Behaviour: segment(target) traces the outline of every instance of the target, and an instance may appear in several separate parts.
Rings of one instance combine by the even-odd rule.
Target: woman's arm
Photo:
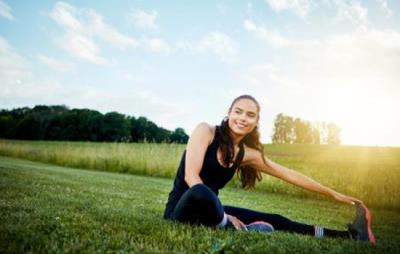
[[[199,183],[203,183],[199,175],[202,167],[205,154],[208,146],[211,142],[213,137],[213,132],[212,128],[208,124],[203,122],[197,125],[191,134],[187,144],[185,162],[185,181],[189,187]]]
[[[211,126],[206,123],[199,123],[191,134],[188,143],[186,150],[185,165],[185,181],[189,187],[203,182],[199,175],[203,164],[204,158],[206,151],[214,136],[214,132]],[[233,225],[236,229],[240,230],[242,229],[246,229],[246,225],[234,216],[226,214],[228,219]]]
[[[287,182],[311,191],[319,193],[332,197],[338,201],[353,204],[356,202],[362,203],[362,201],[353,197],[347,196],[333,190],[302,174],[301,173],[283,166],[270,160],[264,156],[267,163],[266,165],[263,161],[260,152],[256,151],[257,154],[253,154],[251,160],[252,167],[256,168],[264,173],[274,176]],[[254,151],[250,152],[254,153]]]

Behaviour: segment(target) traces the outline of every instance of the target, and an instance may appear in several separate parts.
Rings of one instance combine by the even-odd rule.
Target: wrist
[[[223,218],[219,224],[218,223],[217,227],[221,228],[225,227],[228,222],[229,218],[228,220],[228,215],[225,213],[224,212]]]

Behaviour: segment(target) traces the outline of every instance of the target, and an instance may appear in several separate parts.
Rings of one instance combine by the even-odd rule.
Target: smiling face
[[[255,102],[250,99],[240,99],[233,104],[228,113],[229,122],[228,122],[231,132],[239,136],[244,136],[251,132],[258,125],[259,115],[259,111],[257,106]]]

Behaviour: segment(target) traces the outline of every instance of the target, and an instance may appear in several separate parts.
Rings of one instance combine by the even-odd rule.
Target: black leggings
[[[242,208],[230,206],[223,206],[214,192],[207,186],[203,184],[196,184],[186,191],[182,196],[172,212],[171,219],[181,222],[196,224],[200,224],[208,226],[216,226],[223,220],[225,211],[225,213],[236,217],[245,224],[249,224],[253,222],[260,221],[267,222],[273,226],[275,230],[279,230],[310,235],[315,235],[315,226],[296,222],[278,214],[270,214]],[[325,235],[333,237],[349,238],[349,233],[346,231],[338,231],[336,230],[324,229]]]

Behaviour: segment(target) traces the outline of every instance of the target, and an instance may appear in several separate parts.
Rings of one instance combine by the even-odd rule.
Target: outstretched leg
[[[323,228],[319,226],[315,225],[310,225],[293,221],[281,215],[277,214],[272,214],[260,212],[248,209],[230,206],[224,206],[225,213],[235,216],[245,224],[250,224],[256,221],[263,221],[268,223],[272,225],[275,230],[279,230],[298,233],[302,234],[311,235],[318,237],[328,236],[330,237],[345,238],[349,238],[351,237],[348,231],[341,231]]]
[[[196,184],[187,190],[182,196],[177,204],[174,209],[171,218],[181,222],[185,222],[195,224],[200,224],[208,226],[215,226],[222,222],[224,218],[224,211],[220,201],[214,192],[207,186],[203,184]]]

